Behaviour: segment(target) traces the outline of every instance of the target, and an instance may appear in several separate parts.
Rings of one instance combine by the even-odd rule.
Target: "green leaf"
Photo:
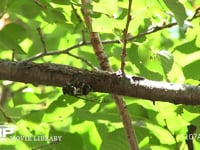
[[[149,146],[150,141],[156,143],[156,142],[159,143],[159,140],[155,137],[152,136],[149,131],[148,128],[147,129],[144,125],[143,127],[144,123],[141,121],[137,121],[134,127],[137,138],[139,145],[140,149],[142,150],[144,148]]]
[[[6,31],[6,33],[2,31],[0,31],[0,48],[2,49],[9,50],[13,50],[15,53],[20,54],[26,54],[22,49],[16,40],[13,40],[11,36],[10,37],[10,32],[9,35]]]
[[[22,93],[18,92],[17,94],[16,92],[13,98],[13,101],[15,106],[19,105],[28,104],[36,104],[41,102],[41,101],[36,95],[36,94],[30,92]]]
[[[46,13],[46,17],[45,15],[44,18],[47,22],[52,23],[62,22],[65,23],[66,19],[63,13],[63,10],[61,9],[48,9],[44,12]]]
[[[181,27],[182,29],[185,19],[187,18],[186,11],[184,7],[179,1],[180,0],[163,0],[167,7],[171,10],[174,15],[177,22],[180,28]]]
[[[41,12],[40,6],[39,8],[37,5],[32,5],[34,4],[30,1],[26,1],[28,2],[22,4],[20,8],[20,9],[22,12],[23,16],[28,17],[26,18],[32,19],[38,16]]]
[[[183,53],[188,54],[192,53],[199,50],[200,49],[198,46],[197,48],[196,41],[196,36],[193,40],[188,42],[182,43],[174,48],[175,49]]]
[[[152,51],[149,45],[149,43],[146,43],[146,42],[138,46],[138,55],[140,59],[144,64],[147,63],[147,62],[150,58],[152,54]]]
[[[7,25],[6,24],[5,28],[3,28],[2,32],[6,34],[7,36],[8,34],[11,39],[12,37],[12,40],[18,42],[18,43],[25,39],[27,36],[25,28],[23,26],[16,23],[11,23]],[[11,34],[11,33],[15,33],[16,34]]]
[[[52,2],[57,4],[64,5],[70,5],[71,4],[70,0],[52,0]]]
[[[165,50],[162,50],[156,54],[160,56],[160,58],[163,69],[166,74],[170,71],[173,65],[174,61],[173,56],[169,51]]]
[[[63,150],[84,150],[85,148],[85,146],[83,142],[86,139],[83,139],[82,135],[78,133],[63,132],[55,130],[56,129],[52,128],[51,129],[49,133],[49,136],[52,137],[59,136],[61,137],[61,141],[57,142],[56,144],[52,144],[51,146],[51,150],[52,149],[58,150],[56,149]]]
[[[130,105],[128,105],[128,107],[129,113],[133,115],[131,116],[136,120],[137,119],[138,120],[147,118],[146,119],[148,118],[148,114],[146,113],[148,113],[146,109],[142,106],[136,103],[137,104],[134,103]]]
[[[140,75],[146,78],[156,80],[162,80],[163,76],[162,78],[161,74],[158,73],[153,70],[153,71],[148,70],[145,66],[145,62],[144,64],[142,63],[141,62],[141,58],[139,58],[138,49],[138,47],[141,45],[137,46],[134,44],[132,44],[130,49],[129,47],[127,50],[128,54],[127,56],[133,65],[134,63],[140,71]]]
[[[92,9],[96,11],[97,12],[98,12],[102,14],[105,14],[111,17],[113,17],[115,13],[117,13],[118,8],[117,5],[117,0],[108,0],[110,1],[106,0],[101,0],[100,2],[95,4],[93,7],[95,7]],[[111,6],[113,7],[110,7]]]
[[[199,126],[200,118],[199,112],[200,114],[199,107],[197,106],[183,106],[183,113],[181,115],[184,120],[191,123],[192,124],[198,127]]]
[[[73,106],[71,105],[68,106],[67,104],[67,100],[63,98],[66,96],[64,95],[61,96],[57,99],[59,100],[56,100],[50,104],[48,108],[45,110],[45,114],[43,118],[43,121],[47,122],[56,121],[62,120],[62,119],[71,115],[74,111]]]
[[[163,75],[167,73],[171,70],[174,61],[173,59],[173,55],[167,51],[165,50],[163,50],[157,53],[153,52],[153,48],[155,48],[151,46],[152,42],[147,40],[143,44],[139,44],[138,49],[138,55],[140,59],[146,68],[151,71],[161,73],[159,74]]]
[[[73,114],[73,120],[74,118],[73,122],[75,123],[79,123],[77,122],[77,118],[79,121],[83,121],[86,120],[91,121],[95,119],[102,120],[108,121],[107,120],[114,122],[120,122],[120,119],[117,113],[117,111],[114,112],[114,111],[110,109],[111,110],[107,110],[103,112],[98,112],[92,113],[88,110],[84,109],[75,109],[75,112]]]
[[[199,80],[200,78],[200,69],[199,68],[200,64],[200,60],[198,60],[196,61],[191,63],[183,67],[183,72],[186,79],[190,79],[189,78],[196,80]]]
[[[104,136],[102,139],[103,140],[101,146],[100,150],[125,150],[129,149],[129,147],[127,142],[128,141],[123,139],[126,139],[125,133],[123,128],[121,128],[116,130],[115,130],[112,132],[105,135]]]
[[[0,15],[2,12],[2,15],[5,11],[7,7],[7,4],[8,0],[1,0],[0,11]]]
[[[23,110],[24,112],[23,108],[17,107],[9,107],[4,109],[7,115],[12,118],[21,118],[22,114],[23,116]]]
[[[150,130],[152,134],[156,136],[160,141],[161,144],[167,144],[172,145],[170,144],[175,144],[175,139],[171,133],[166,129],[154,124],[148,123],[146,123],[146,127]]]
[[[16,134],[27,136],[37,135],[52,136],[57,135],[62,136],[62,141],[52,144],[46,149],[93,150],[106,149],[117,150],[128,149],[128,144],[118,110],[111,96],[101,94],[93,92],[83,98],[96,101],[94,102],[83,101],[78,98],[67,95],[63,95],[60,88],[43,86],[25,85],[33,88],[34,93],[17,92],[25,86],[17,82],[9,85],[9,93],[14,95],[9,96],[4,109],[6,115],[11,118],[16,122],[19,129]],[[100,66],[90,43],[90,35],[84,23],[84,19],[81,13],[81,4],[79,0],[35,0],[30,1],[24,0],[1,0],[0,9],[0,20],[4,21],[3,27],[0,31],[0,53],[1,59],[8,58],[12,51],[15,50],[17,54],[24,54],[22,47],[28,55],[16,55],[16,59],[19,57],[23,59],[27,59],[42,52],[44,48],[44,42],[50,55],[39,58],[36,62],[60,63],[65,65],[74,66],[78,68],[91,69],[88,65],[79,60],[64,53],[57,55],[60,50],[74,49],[70,52],[79,57],[84,57],[95,67]],[[139,75],[151,80],[158,80],[163,81],[166,73],[168,81],[198,85],[200,74],[199,68],[200,64],[199,58],[200,54],[199,47],[200,39],[198,35],[199,31],[199,19],[192,20],[193,28],[188,29],[184,39],[177,35],[171,27],[165,30],[148,34],[150,25],[161,26],[176,20],[176,21],[183,30],[184,22],[187,28],[191,25],[185,23],[186,17],[185,9],[195,13],[188,1],[173,0],[155,1],[140,0],[142,1],[135,1],[131,10],[131,21],[129,27],[129,35],[139,37],[127,43],[127,52],[125,72],[131,75]],[[186,149],[185,139],[181,141],[176,137],[187,132],[186,124],[192,124],[198,126],[200,122],[199,107],[193,105],[188,108],[177,109],[177,105],[164,102],[156,102],[155,106],[151,101],[145,101],[139,98],[126,98],[127,108],[135,124],[134,128],[137,136],[139,146],[141,150],[152,149],[178,149]],[[94,0],[84,8],[89,9],[92,20],[92,26],[95,31],[99,32],[102,41],[112,41],[108,44],[104,44],[105,51],[114,70],[120,69],[122,44],[115,41],[122,39],[123,30],[126,24],[128,5],[128,0],[109,0]],[[39,141],[35,142],[20,141],[12,143],[3,140],[0,144],[0,149],[28,149],[43,145],[49,144],[45,141],[41,144]],[[5,124],[8,119],[3,115],[0,115],[1,124]],[[38,26],[41,28],[44,41],[41,41],[41,37],[37,31]],[[170,16],[163,11],[169,10],[174,13],[175,18]],[[5,14],[9,17],[4,20],[1,16]],[[21,142],[26,144],[26,148],[18,144]],[[76,11],[72,11],[71,4],[75,7]],[[2,147],[3,143],[8,147]],[[9,147],[13,144],[16,147]],[[79,43],[83,40],[83,45]],[[196,1],[193,5],[197,5]],[[4,85],[4,81],[0,82]]]
[[[163,75],[164,72],[162,71],[164,71],[162,66],[161,62],[157,56],[152,56],[154,57],[150,57],[150,59],[144,64],[147,69],[153,72],[157,72],[162,75]]]
[[[35,112],[31,112],[31,113],[26,115],[22,117],[22,119],[32,121],[30,122],[41,123],[44,113],[44,111],[37,111]]]
[[[79,98],[77,98],[77,97],[65,94],[66,95],[62,95],[57,99],[58,100],[54,102],[54,105],[52,102],[53,106],[51,106],[51,107],[55,106],[56,103],[56,108],[57,107],[64,107],[68,104],[72,104],[76,102],[76,100],[77,102]]]
[[[92,28],[94,32],[98,32],[109,33],[113,33],[114,27],[115,27],[114,22],[114,20],[107,17],[107,16],[104,15],[100,15],[102,16],[98,18],[94,18],[92,24]]]

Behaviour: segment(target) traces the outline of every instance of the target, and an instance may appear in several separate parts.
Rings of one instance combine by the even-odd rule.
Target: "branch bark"
[[[26,83],[31,83],[35,85],[40,85],[63,86],[66,82],[70,82],[72,80],[79,80],[84,82],[90,85],[94,92],[99,92],[110,93],[120,95],[145,99],[153,101],[162,101],[169,102],[177,104],[184,104],[195,105],[200,104],[200,86],[184,85],[179,84],[162,82],[149,80],[132,76],[119,76],[115,73],[106,72],[100,71],[92,71],[84,70],[76,68],[69,66],[55,64],[45,63],[39,64],[28,62],[15,62],[4,60],[0,60],[0,80],[8,80]]]

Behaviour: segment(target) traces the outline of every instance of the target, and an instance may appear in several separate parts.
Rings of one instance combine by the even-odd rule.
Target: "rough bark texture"
[[[178,84],[153,81],[145,79],[132,76],[126,77],[119,76],[114,73],[105,72],[101,71],[91,71],[79,69],[73,67],[62,65],[46,63],[40,64],[32,63],[28,62],[28,63],[13,62],[5,60],[0,60],[0,80],[8,80],[27,83],[31,83],[35,85],[42,85],[63,86],[67,82],[74,80],[78,80],[87,83],[92,87],[93,91],[109,93],[127,96],[134,97],[142,98],[154,101],[165,101],[174,103],[179,104],[189,104],[191,105],[200,104],[200,87],[198,86],[184,85]]]

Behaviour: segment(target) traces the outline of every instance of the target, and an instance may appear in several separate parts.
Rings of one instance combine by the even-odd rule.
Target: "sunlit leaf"
[[[175,144],[175,140],[171,133],[166,129],[161,127],[160,126],[149,123],[146,124],[149,129],[152,133],[154,135],[159,139],[161,144],[164,144],[171,143],[168,145]],[[164,136],[161,136],[162,135]],[[162,137],[164,138],[161,138]]]
[[[153,49],[151,49],[149,44],[141,44],[143,45],[139,45],[138,48],[138,55],[140,59],[143,63],[147,63],[147,62],[150,58],[151,56],[152,58],[152,53],[153,55],[152,50]]]
[[[13,100],[16,107],[16,105],[29,104],[36,104],[41,102],[41,101],[36,95],[36,94],[29,92],[22,93],[18,92],[17,94],[16,92],[13,98]]]
[[[178,1],[180,0],[163,0],[168,8],[172,11],[179,26],[182,27],[183,27],[184,22],[187,17],[185,7],[184,9],[184,5],[181,5],[183,4]]]
[[[200,61],[198,60],[196,61],[191,63],[183,67],[183,72],[186,79],[190,78],[195,80],[199,80],[200,78],[200,71],[199,67],[200,65]]]
[[[173,65],[174,61],[173,56],[169,51],[165,50],[162,50],[157,53],[160,57],[161,62],[164,72],[167,73],[170,71]]]
[[[113,19],[111,19],[104,15],[100,15],[102,16],[96,19],[94,17],[93,21],[92,28],[94,32],[99,32],[108,33],[112,33],[115,25],[114,24]],[[106,23],[106,27],[105,25]]]
[[[95,4],[93,9],[95,9],[93,10],[102,14],[105,14],[111,17],[113,17],[117,11],[118,7],[117,9],[117,0],[108,0],[110,1],[104,0],[100,0],[102,1],[98,1],[100,2]],[[110,7],[111,6],[113,7]]]
[[[123,129],[118,129],[110,133],[106,134],[108,135],[103,135],[106,137],[103,137],[103,142],[102,140],[101,148],[99,149],[103,150],[107,149],[120,150],[126,150],[128,149],[128,145],[127,141],[122,140],[125,138],[125,134]],[[117,141],[119,142],[116,142]]]
[[[158,56],[152,56],[154,57],[150,57],[150,59],[146,62],[145,67],[149,70],[154,72],[158,72],[159,74],[163,74],[163,70],[164,71],[160,60],[156,57]]]

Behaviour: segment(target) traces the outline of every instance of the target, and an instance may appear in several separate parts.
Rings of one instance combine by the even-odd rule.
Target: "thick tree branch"
[[[153,81],[132,76],[127,77],[118,76],[117,74],[108,72],[83,70],[68,66],[48,63],[38,64],[29,62],[23,63],[4,60],[0,60],[0,80],[8,80],[29,83],[36,85],[43,84],[41,85],[63,86],[66,82],[70,82],[72,80],[77,79],[89,84],[92,88],[94,92],[101,92],[110,93],[127,96],[141,98],[150,100],[155,101],[164,101],[173,103],[178,104],[186,104],[193,105],[200,104],[200,86],[183,85],[179,84],[169,83],[163,82]]]

